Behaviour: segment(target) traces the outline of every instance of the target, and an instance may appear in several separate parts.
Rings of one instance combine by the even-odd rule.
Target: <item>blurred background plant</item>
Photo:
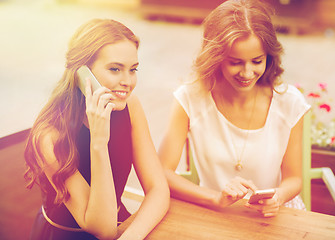
[[[311,107],[312,119],[311,139],[313,147],[319,147],[328,149],[335,150],[335,119],[334,110],[335,112],[333,97],[329,96],[326,83],[319,83],[315,89],[311,91],[306,91],[300,84],[296,84],[296,87],[303,93]]]

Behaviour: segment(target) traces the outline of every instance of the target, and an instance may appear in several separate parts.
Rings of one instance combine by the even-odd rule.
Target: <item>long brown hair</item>
[[[244,37],[254,34],[260,38],[263,44],[264,49],[267,54],[266,70],[257,84],[268,85],[273,88],[279,83],[279,77],[283,71],[280,57],[282,53],[282,47],[277,39],[274,27],[271,20],[273,12],[270,6],[263,1],[259,0],[228,0],[220,5],[209,14],[203,23],[204,30],[202,46],[201,50],[194,64],[196,79],[200,81],[206,90],[212,90],[215,84],[222,76],[220,68],[221,63],[229,54],[231,48],[235,40]]]
[[[55,129],[59,134],[53,148],[55,156],[60,166],[59,170],[55,173],[52,179],[57,189],[57,194],[54,202],[59,203],[68,197],[68,193],[65,187],[65,180],[75,172],[78,166],[78,154],[75,141],[79,130],[83,123],[83,119],[85,112],[85,98],[78,87],[78,80],[75,72],[83,65],[89,65],[93,63],[101,48],[108,44],[112,44],[125,39],[132,41],[138,49],[139,41],[132,31],[122,24],[116,21],[107,19],[93,19],[79,28],[70,40],[66,57],[66,68],[62,77],[53,91],[50,98],[47,103],[41,111],[31,129],[27,142],[25,150],[25,157],[27,168],[25,175],[26,180],[29,181],[27,187],[31,188],[35,183],[39,184],[39,178],[43,172],[42,166],[44,165],[45,160],[41,150],[41,138],[52,129]]]

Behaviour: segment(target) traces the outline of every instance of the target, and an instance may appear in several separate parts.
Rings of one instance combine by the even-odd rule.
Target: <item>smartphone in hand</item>
[[[275,189],[267,189],[263,190],[257,190],[253,193],[248,202],[248,203],[253,204],[259,203],[258,202],[259,200],[266,199],[270,199],[274,196],[275,192]]]
[[[85,95],[85,91],[86,83],[87,78],[89,78],[91,82],[92,89],[92,93],[96,90],[101,87],[101,85],[95,77],[89,68],[85,65],[82,65],[77,71],[77,75],[79,79],[78,85],[83,94]]]

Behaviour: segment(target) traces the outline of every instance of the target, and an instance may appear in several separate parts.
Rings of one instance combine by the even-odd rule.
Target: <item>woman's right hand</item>
[[[97,144],[107,144],[109,140],[110,136],[110,120],[111,112],[116,105],[110,101],[115,99],[114,97],[109,89],[105,87],[101,87],[92,93],[91,82],[89,77],[86,82],[85,92],[86,96],[86,113],[91,136],[91,142]]]
[[[245,196],[249,191],[250,190],[254,191],[258,189],[257,188],[253,183],[251,180],[247,180],[240,177],[234,177],[229,183],[225,185],[221,192],[219,192],[216,198],[215,204],[217,208],[223,208],[232,204],[241,199],[245,197]]]

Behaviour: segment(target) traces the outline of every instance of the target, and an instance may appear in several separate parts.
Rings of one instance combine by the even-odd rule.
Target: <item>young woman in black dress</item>
[[[136,172],[145,193],[145,198],[134,220],[119,239],[143,239],[165,215],[169,205],[169,190],[150,135],[144,112],[138,99],[132,92],[137,82],[136,72],[138,65],[137,50],[140,42],[131,30],[117,21],[94,19],[80,27],[70,41],[66,59],[66,68],[51,97],[39,115],[30,132],[25,152],[27,167],[26,178],[30,180],[29,187],[38,182],[42,190],[43,205],[38,214],[31,233],[31,239],[115,239],[117,235],[117,225],[130,215],[120,200],[133,163]],[[78,87],[79,81],[77,71],[83,65],[87,65],[102,86],[93,92],[91,85],[92,79],[86,78],[85,96]]]

